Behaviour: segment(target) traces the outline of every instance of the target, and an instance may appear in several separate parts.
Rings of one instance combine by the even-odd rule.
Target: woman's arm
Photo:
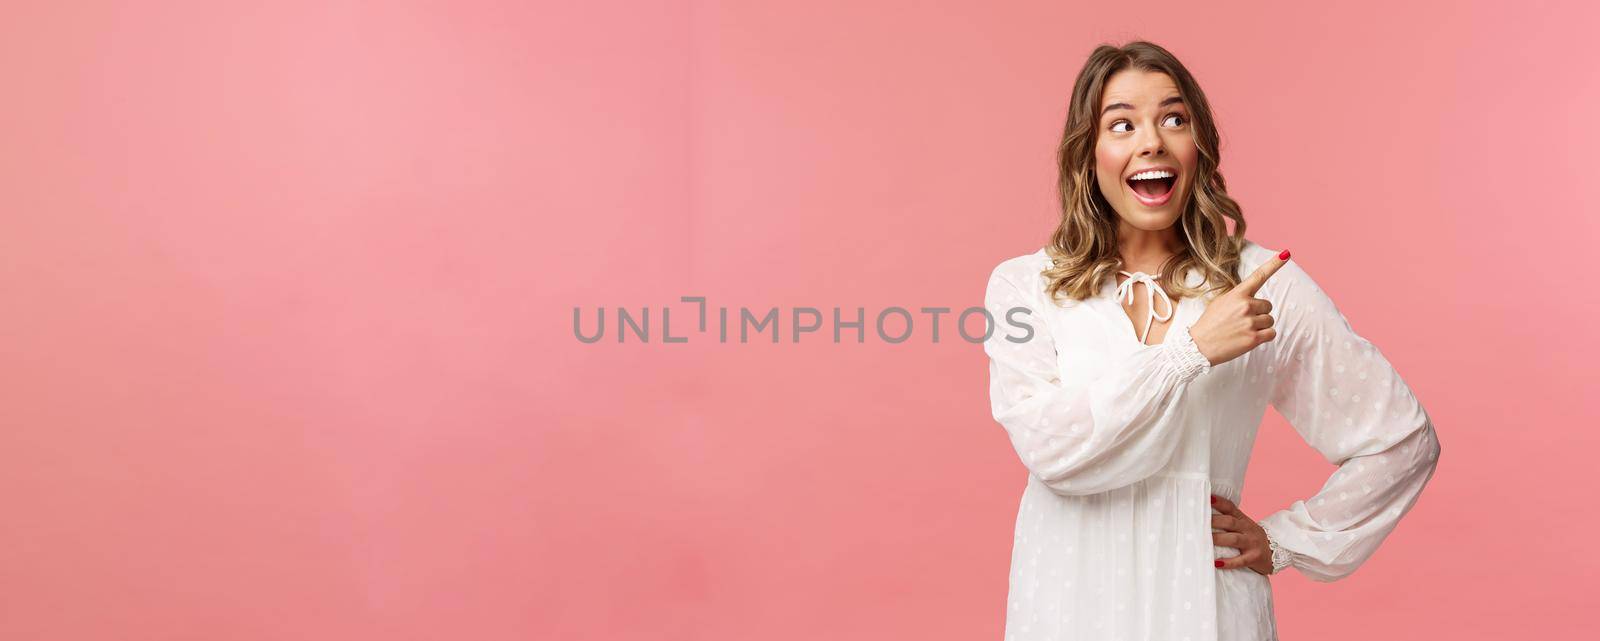
[[[1189,382],[1211,368],[1185,331],[1173,327],[1162,344],[1143,347],[1106,370],[1090,384],[1066,385],[1058,375],[1056,347],[1043,313],[1046,308],[1043,278],[1022,263],[1008,261],[996,269],[988,282],[985,305],[997,325],[983,346],[990,359],[990,393],[993,416],[1006,430],[1018,456],[1031,473],[1057,494],[1070,495],[1094,494],[1134,483],[1160,470],[1174,455],[1180,437],[1177,407]],[[1032,327],[1032,334],[1012,328],[1009,323],[1024,323]]]
[[[1259,521],[1273,542],[1282,550],[1273,570],[1291,565],[1313,580],[1332,581],[1350,575],[1372,554],[1416,500],[1436,468],[1440,447],[1429,416],[1394,368],[1376,347],[1355,332],[1331,300],[1297,264],[1288,264],[1275,279],[1274,303],[1282,338],[1271,362],[1276,371],[1270,401],[1307,443],[1339,467],[1317,494]]]

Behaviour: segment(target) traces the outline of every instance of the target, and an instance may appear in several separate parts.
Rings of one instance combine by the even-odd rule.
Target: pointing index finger
[[[1290,256],[1289,250],[1283,250],[1276,257],[1265,262],[1245,278],[1233,291],[1237,291],[1247,296],[1253,297],[1269,278],[1286,264]]]

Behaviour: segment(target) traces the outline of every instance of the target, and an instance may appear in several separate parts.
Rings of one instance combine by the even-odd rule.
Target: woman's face
[[[1095,150],[1097,183],[1103,195],[1126,224],[1146,231],[1159,231],[1171,227],[1184,212],[1192,187],[1198,154],[1187,109],[1173,80],[1164,73],[1125,68],[1109,77],[1102,96]],[[1133,181],[1135,175],[1165,177]],[[1164,170],[1165,174],[1146,174],[1151,170]]]

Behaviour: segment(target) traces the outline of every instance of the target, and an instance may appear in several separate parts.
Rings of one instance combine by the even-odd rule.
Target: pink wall
[[[348,2],[9,6],[0,27],[0,296],[0,639],[999,639],[1013,520],[1025,473],[988,411],[984,354],[965,341],[767,344],[580,344],[571,333],[573,306],[659,307],[696,294],[718,307],[973,306],[994,263],[1037,248],[1052,223],[1052,154],[1072,76],[1095,43],[1148,37],[1177,52],[1208,90],[1224,131],[1225,173],[1259,243],[1288,248],[1408,379],[1435,419],[1447,455],[1424,498],[1366,568],[1339,584],[1275,577],[1281,629],[1287,639],[1573,638],[1578,608],[1594,605],[1592,457],[1597,443],[1593,267],[1600,209],[1591,195],[1600,77],[1587,68],[1596,16],[1588,4],[1416,8],[1401,2],[1319,4],[1313,14],[1275,3],[1050,3],[932,8],[919,3],[453,3],[372,6]],[[1242,507],[1259,516],[1315,491],[1331,469],[1269,413]],[[676,335],[694,308],[676,304]]]

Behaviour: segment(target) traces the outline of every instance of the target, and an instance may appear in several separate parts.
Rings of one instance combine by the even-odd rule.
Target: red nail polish
[[[1213,496],[1210,497],[1210,502],[1214,505],[1217,501],[1217,497],[1213,495]]]
[[[1289,259],[1290,255],[1290,250],[1283,250],[1278,256],[1280,260],[1285,260]]]
[[[1215,567],[1219,568],[1223,567],[1223,561],[1219,560],[1217,560],[1213,563],[1215,563]]]

